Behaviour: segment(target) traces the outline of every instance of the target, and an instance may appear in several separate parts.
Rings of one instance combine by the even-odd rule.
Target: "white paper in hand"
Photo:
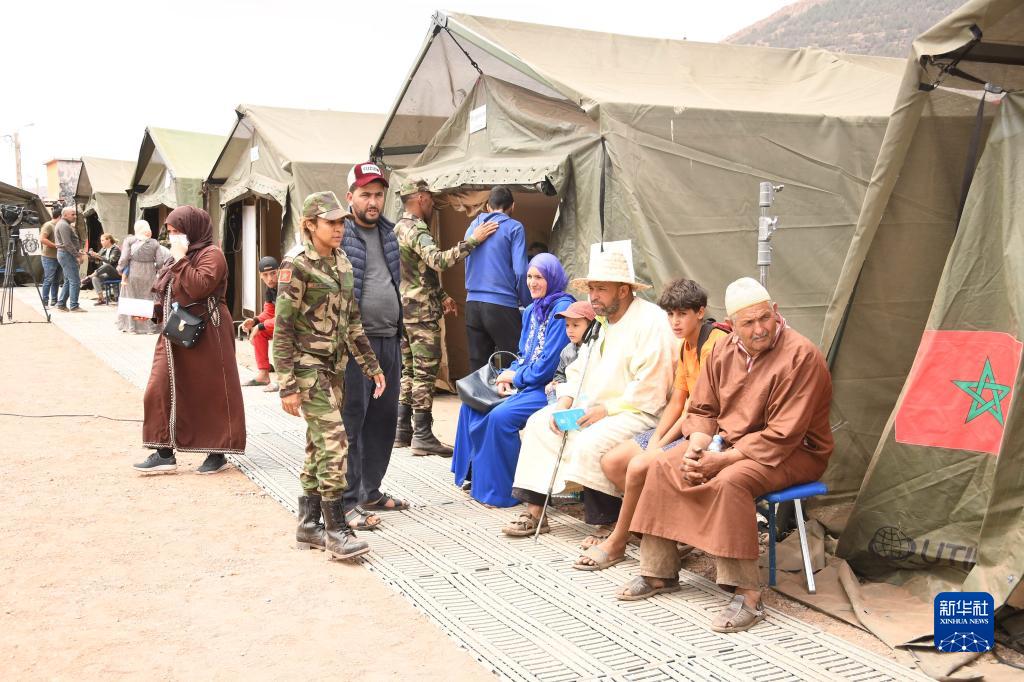
[[[151,299],[140,299],[121,297],[118,301],[118,313],[122,315],[127,315],[137,317],[152,318],[154,311],[154,301]]]

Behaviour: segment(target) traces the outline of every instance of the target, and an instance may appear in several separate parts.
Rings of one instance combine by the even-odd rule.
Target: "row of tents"
[[[1024,243],[1021,156],[1024,151],[1024,6],[1015,0],[972,0],[916,40],[908,61],[833,53],[673,41],[589,32],[439,12],[390,112],[382,115],[240,106],[229,137],[148,129],[136,164],[85,158],[78,198],[104,230],[123,236],[138,216],[160,225],[168,210],[186,203],[208,208],[231,267],[231,301],[237,314],[259,310],[256,263],[262,255],[280,256],[295,242],[299,201],[314,189],[344,193],[348,168],[370,155],[390,169],[393,181],[422,177],[438,195],[434,228],[443,247],[456,243],[494,185],[510,185],[530,240],[547,243],[573,276],[584,273],[591,243],[630,239],[637,273],[656,287],[681,274],[699,280],[711,293],[711,313],[722,316],[725,285],[736,277],[756,273],[758,186],[766,180],[786,185],[774,208],[781,218],[768,285],[791,326],[818,343],[833,369],[836,452],[824,479],[832,491],[811,511],[839,539],[839,551],[863,575],[912,586],[923,575],[929,587],[966,585],[992,592],[998,605],[1024,606],[1024,411],[1020,406],[1020,341],[1024,336]],[[450,375],[465,372],[465,338],[453,327],[446,338]],[[444,273],[445,287],[457,298],[464,292],[460,267]]]

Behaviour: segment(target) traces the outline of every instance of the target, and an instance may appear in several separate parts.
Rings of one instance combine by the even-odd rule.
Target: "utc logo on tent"
[[[897,409],[895,424],[895,441],[906,444],[998,454],[1002,441],[1005,419],[1013,399],[1013,387],[1016,381],[1020,363],[1022,343],[1011,335],[999,332],[929,330],[924,332],[903,396]]]

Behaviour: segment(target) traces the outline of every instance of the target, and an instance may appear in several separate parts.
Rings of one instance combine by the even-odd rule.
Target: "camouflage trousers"
[[[432,408],[435,383],[440,369],[442,357],[440,321],[434,320],[404,324],[405,330],[401,344],[402,360],[402,369],[400,403],[412,407],[415,412],[429,412]]]
[[[305,457],[304,466],[300,474],[300,483],[305,494],[319,494],[326,500],[340,499],[347,488],[347,464],[348,444],[341,414],[344,398],[344,375],[309,369],[295,369],[295,376],[302,395],[301,412],[307,423]]]

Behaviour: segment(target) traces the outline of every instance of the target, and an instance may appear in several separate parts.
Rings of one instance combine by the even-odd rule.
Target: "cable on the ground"
[[[97,414],[24,414],[0,412],[0,416],[31,418],[61,418],[84,417],[88,417],[104,419],[112,421],[129,422],[143,422],[143,419],[116,418]]]

